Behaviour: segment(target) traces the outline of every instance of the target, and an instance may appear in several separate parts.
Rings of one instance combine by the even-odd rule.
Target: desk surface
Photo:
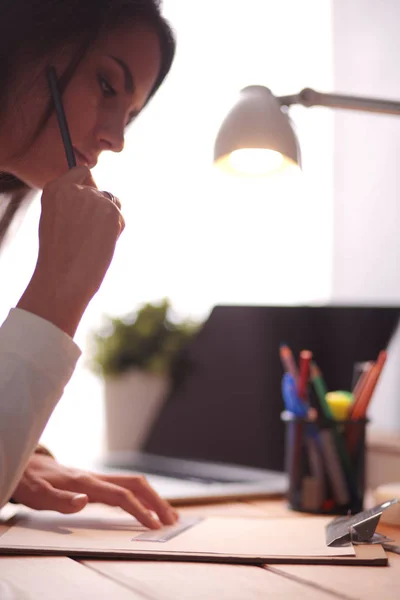
[[[375,600],[377,596],[385,600],[399,598],[400,556],[389,554],[389,567],[355,567],[300,565],[254,567],[234,565],[131,561],[76,561],[68,558],[14,557],[0,557],[0,600],[90,600],[177,600],[206,600],[221,599],[238,600],[293,597],[299,600],[322,600],[335,598],[345,600]],[[283,501],[275,500],[200,506],[194,506],[178,509],[184,513],[236,516],[298,517],[300,513],[289,511]],[[381,531],[400,543],[400,528],[379,527]]]

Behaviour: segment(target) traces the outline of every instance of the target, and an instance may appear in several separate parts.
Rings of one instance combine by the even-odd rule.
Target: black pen
[[[59,126],[63,142],[67,160],[70,169],[76,166],[76,159],[66,118],[58,85],[57,75],[54,66],[48,66],[46,71],[48,83],[56,112]]]

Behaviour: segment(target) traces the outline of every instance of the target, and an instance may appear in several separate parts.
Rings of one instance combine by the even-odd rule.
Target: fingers
[[[63,181],[64,183],[68,183],[80,185],[86,185],[92,187],[97,188],[93,178],[90,170],[86,166],[82,165],[73,168],[69,170],[56,180],[50,182],[45,186],[44,190],[52,187],[60,181]]]
[[[42,202],[44,197],[50,196],[60,188],[60,182],[62,186],[75,184],[77,188],[82,190],[86,187],[94,188],[98,193],[101,198],[105,198],[118,209],[118,218],[120,231],[120,235],[125,227],[125,222],[121,212],[121,203],[119,199],[109,192],[103,191],[99,191],[96,184],[93,179],[91,172],[88,167],[84,165],[80,165],[71,169],[57,179],[48,183],[43,190]]]
[[[121,203],[119,199],[108,191],[102,191],[101,193],[115,205],[116,205],[119,210],[121,210]]]
[[[39,477],[25,477],[18,487],[14,496],[17,501],[37,510],[52,510],[67,514],[77,512],[83,509],[88,502],[97,502],[113,506],[118,506],[133,516],[144,525],[152,529],[159,529],[161,524],[172,525],[178,520],[179,515],[170,505],[155,492],[143,476],[106,475],[99,475],[78,471],[70,471],[61,484],[60,480],[56,485],[63,488],[53,487],[50,482]],[[159,520],[154,514],[158,514]]]
[[[74,491],[87,494],[90,502],[97,502],[113,506],[118,506],[136,518],[145,526],[151,529],[158,529],[162,526],[160,522],[151,511],[147,510],[131,491],[118,485],[102,480],[97,476],[84,473],[79,473],[76,477],[71,479],[68,485],[69,489],[73,488]]]
[[[77,494],[74,492],[62,490],[55,488],[45,480],[38,479],[29,481],[29,485],[25,485],[23,490],[20,491],[18,501],[28,506],[37,510],[51,510],[66,514],[74,513],[78,512],[84,508],[88,502],[88,497],[84,494]]]
[[[125,221],[121,212],[121,203],[119,199],[109,192],[107,191],[103,191],[102,190],[101,195],[106,197],[114,206],[116,206],[119,212],[119,224],[120,230],[119,234],[120,236],[125,227]]]
[[[107,475],[97,475],[100,479],[124,488],[130,491],[143,502],[144,505],[150,507],[150,509],[157,513],[162,523],[166,525],[170,525],[175,523],[179,517],[177,511],[164,499],[160,497],[157,493],[150,485],[145,477],[141,476]]]
[[[92,187],[97,188],[90,170],[87,166],[83,165],[72,168],[63,175],[63,181],[66,182],[84,185]]]

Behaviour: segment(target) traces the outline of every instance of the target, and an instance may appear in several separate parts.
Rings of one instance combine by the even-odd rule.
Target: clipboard
[[[184,561],[253,564],[326,564],[384,566],[388,564],[387,556],[380,545],[365,547],[330,547],[326,544],[325,529],[330,519],[325,517],[308,517],[271,519],[263,517],[196,517],[182,516],[178,524],[155,531],[150,531],[120,509],[89,504],[80,514],[64,515],[48,511],[35,511],[23,508],[0,529],[0,555],[40,555],[111,559]]]

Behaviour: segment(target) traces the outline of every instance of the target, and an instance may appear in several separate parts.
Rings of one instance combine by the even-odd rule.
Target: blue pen
[[[316,424],[307,420],[308,414],[308,406],[299,398],[295,381],[291,375],[286,373],[283,377],[282,382],[282,393],[286,409],[289,412],[299,419],[305,419],[305,422],[299,424],[300,428],[305,427],[305,435],[302,439],[302,429],[297,430],[297,435],[292,440],[292,444],[296,444],[297,448],[293,452],[292,476],[294,480],[292,494],[300,484],[299,478],[301,477],[301,452],[300,448],[303,440],[307,450],[309,463],[311,471],[316,483],[317,487],[314,491],[314,509],[320,509],[325,498],[326,494],[324,472],[324,468],[321,455],[319,433],[318,428]],[[303,507],[303,499],[299,502]]]
[[[297,388],[296,384],[292,375],[288,373],[285,373],[282,379],[282,394],[284,401],[286,410],[291,413],[295,415],[296,417],[303,418],[307,417],[308,412],[307,407],[303,402],[297,395]]]
[[[340,457],[337,453],[337,444],[342,441],[336,431],[324,428],[320,431],[315,423],[311,422],[306,422],[306,431],[309,437],[314,439],[321,451],[324,458],[328,475],[332,482],[335,498],[339,505],[344,505],[348,504],[350,500],[349,493],[356,499],[356,493],[350,465],[346,463],[342,465]],[[308,413],[307,407],[297,394],[297,388],[294,380],[291,375],[286,373],[282,380],[282,392],[285,404],[286,410],[294,415],[298,418],[306,418]]]

